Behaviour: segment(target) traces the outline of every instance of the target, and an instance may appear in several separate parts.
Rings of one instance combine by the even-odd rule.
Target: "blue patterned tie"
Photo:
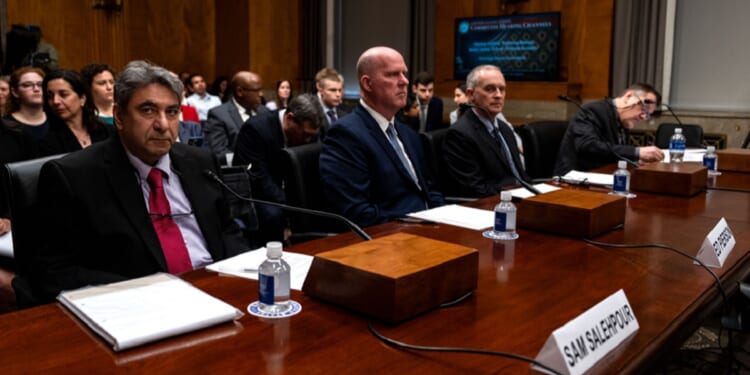
[[[392,123],[389,123],[386,132],[390,143],[396,153],[401,161],[404,167],[408,172],[415,184],[419,187],[419,183],[415,171],[411,167],[408,161],[404,151],[398,144],[398,138],[394,127]]]
[[[493,133],[495,134],[495,136],[501,144],[504,151],[505,156],[510,166],[513,176],[519,181],[521,181],[521,177],[519,172],[516,166],[508,145],[499,128],[499,126],[507,126],[504,124],[499,124],[496,120]]]

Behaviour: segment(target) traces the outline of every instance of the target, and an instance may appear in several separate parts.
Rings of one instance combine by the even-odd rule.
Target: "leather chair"
[[[282,167],[284,171],[284,189],[286,197],[286,204],[293,206],[323,211],[331,212],[331,207],[327,203],[323,191],[319,169],[319,158],[322,148],[322,143],[316,142],[309,144],[286,148],[281,151]],[[293,235],[292,242],[296,243],[315,238],[329,236],[350,230],[346,225],[335,220],[302,213],[286,212]]]
[[[64,154],[6,164],[3,177],[3,186],[9,200],[9,208],[13,233],[14,260],[17,276],[13,279],[12,284],[16,294],[17,304],[19,308],[29,307],[38,304],[32,292],[27,279],[30,272],[30,264],[38,247],[42,245],[38,224],[39,212],[37,190],[39,176],[42,166],[48,161],[62,157]]]
[[[674,133],[674,128],[682,128],[682,132],[686,139],[686,147],[691,148],[703,148],[704,146],[703,134],[704,134],[702,126],[691,124],[685,124],[681,125],[672,123],[663,123],[658,126],[655,137],[655,146],[656,146],[662,149],[668,149],[669,145],[670,139]]]
[[[562,139],[567,129],[568,125],[568,121],[539,121],[528,123],[521,127],[518,131],[523,143],[525,165],[527,174],[535,181],[543,181],[551,179],[554,174],[554,168]]]
[[[434,130],[427,132],[420,133],[420,139],[422,144],[429,173],[433,180],[437,185],[439,191],[443,193],[446,197],[455,195],[459,188],[446,168],[442,150],[443,143],[446,135],[449,129],[444,127],[443,129]],[[463,199],[456,198],[459,202]]]

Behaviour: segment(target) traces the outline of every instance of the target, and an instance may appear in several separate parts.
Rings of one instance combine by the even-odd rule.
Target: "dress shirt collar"
[[[169,153],[165,154],[162,158],[158,160],[156,164],[152,166],[145,163],[125,149],[126,155],[131,164],[135,169],[140,180],[145,181],[149,173],[152,168],[157,168],[162,171],[164,176],[166,176],[164,183],[168,184],[174,174],[173,170],[170,168],[171,162]]]
[[[237,102],[234,97],[231,97],[231,99],[244,123],[246,121],[251,117],[255,115],[253,111],[249,111],[244,107]]]
[[[324,115],[328,115],[327,114],[329,110],[334,110],[332,111],[336,112],[336,108],[334,107],[330,107],[326,106],[322,99],[320,92],[318,92],[317,95],[322,108],[323,108]]]
[[[389,123],[393,123],[393,116],[390,120],[385,118],[385,117],[367,105],[363,99],[360,99],[360,103],[363,107],[374,119],[385,135],[385,133]]]
[[[287,144],[287,139],[286,135],[284,131],[284,118],[286,111],[286,109],[280,109],[278,112],[278,116],[282,135],[283,137],[284,144],[285,148]]]

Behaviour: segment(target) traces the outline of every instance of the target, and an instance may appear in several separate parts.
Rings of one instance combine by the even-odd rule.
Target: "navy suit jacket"
[[[323,188],[327,198],[338,212],[362,226],[378,224],[414,212],[444,204],[444,199],[441,193],[434,190],[434,185],[428,176],[421,145],[418,134],[405,125],[395,122],[395,128],[413,165],[419,180],[419,188],[414,182],[385,135],[375,120],[362,105],[358,105],[352,113],[340,119],[329,131],[325,139],[320,158],[320,170]]]
[[[499,193],[505,186],[518,184],[509,164],[513,162],[524,181],[529,179],[522,167],[515,137],[509,127],[504,124],[499,124],[498,128],[508,145],[513,160],[509,161],[501,144],[489,132],[473,110],[468,109],[446,133],[443,148],[443,155],[446,167],[456,184],[460,186],[459,195],[470,197],[483,197]]]
[[[433,96],[430,101],[428,105],[426,121],[425,126],[425,132],[427,132],[447,127],[449,125],[443,123],[443,102],[441,98],[435,97]]]
[[[118,136],[45,164],[42,168],[39,183],[39,194],[41,217],[39,228],[43,230],[47,240],[32,260],[30,280],[41,300],[51,300],[60,291],[92,285],[114,282],[167,271],[166,261],[148,212],[135,170],[130,163]],[[170,152],[172,167],[180,179],[212,258],[217,261],[247,250],[247,246],[236,225],[230,218],[222,187],[202,174],[205,169],[217,171],[216,161],[208,151],[176,142]]]
[[[258,198],[281,203],[285,203],[285,194],[282,188],[283,172],[281,165],[281,151],[284,147],[284,137],[278,109],[251,118],[244,124],[238,135],[233,161],[233,165],[243,165],[252,164],[253,184],[253,193]]]

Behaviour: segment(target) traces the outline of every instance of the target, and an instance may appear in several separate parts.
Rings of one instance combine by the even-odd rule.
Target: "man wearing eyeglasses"
[[[627,88],[619,97],[585,104],[570,122],[561,144],[555,168],[555,175],[562,176],[572,170],[586,171],[615,163],[619,160],[629,160],[633,162],[657,162],[663,160],[665,154],[656,146],[646,146],[640,147],[627,144],[629,130],[639,123],[649,120],[654,112],[661,104],[661,94],[649,84],[637,83]]]
[[[203,174],[205,170],[216,171],[218,166],[212,155],[205,150],[175,142],[179,125],[180,99],[183,85],[165,69],[142,61],[134,61],[127,65],[116,81],[114,114],[117,136],[43,165],[39,178],[40,226],[47,241],[32,257],[28,278],[40,302],[51,301],[60,291],[140,277],[158,272],[183,273],[247,250],[247,245],[229,214],[222,188]]]
[[[205,140],[209,148],[217,157],[222,164],[226,163],[226,153],[233,153],[238,133],[243,124],[250,118],[268,111],[261,103],[262,79],[258,74],[248,71],[240,71],[233,76],[227,90],[231,96],[227,102],[209,111],[207,120],[204,126]]]

